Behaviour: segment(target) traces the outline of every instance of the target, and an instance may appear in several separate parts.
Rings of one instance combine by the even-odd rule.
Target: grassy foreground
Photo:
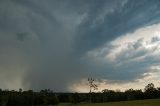
[[[150,100],[143,100],[129,101],[114,102],[104,103],[94,103],[88,104],[90,103],[79,104],[76,106],[160,106],[160,99],[154,99]],[[61,106],[73,106],[75,105],[63,104],[58,105]]]

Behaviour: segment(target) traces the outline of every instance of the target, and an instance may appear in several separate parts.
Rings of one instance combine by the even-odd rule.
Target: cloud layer
[[[20,88],[38,90],[48,88],[58,91],[67,91],[74,88],[75,83],[80,80],[89,77],[93,77],[109,81],[121,82],[125,82],[125,83],[134,81],[138,79],[144,79],[145,75],[150,75],[146,73],[153,73],[153,67],[158,73],[159,61],[159,44],[160,40],[159,31],[160,28],[159,21],[160,14],[159,9],[160,2],[157,0],[140,0],[117,0],[79,0],[81,1],[69,0],[65,1],[51,0],[1,0],[0,3],[0,67],[0,85],[5,89],[16,89]]]

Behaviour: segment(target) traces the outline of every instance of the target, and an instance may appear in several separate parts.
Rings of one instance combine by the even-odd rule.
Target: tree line
[[[24,91],[21,89],[18,90],[20,91],[10,90],[4,90],[0,89],[0,106],[46,106],[51,105],[55,106],[59,104],[64,102],[71,103],[75,105],[78,103],[83,102],[90,102],[94,103],[105,102],[122,101],[135,100],[149,99],[160,98],[160,88],[155,88],[154,84],[153,83],[149,83],[151,84],[146,85],[144,89],[145,90],[138,89],[140,90],[129,89],[123,92],[122,92],[118,90],[117,91],[105,89],[100,92],[91,92],[91,89],[89,93],[56,93],[49,89],[42,90],[38,92],[36,92],[32,90]]]
[[[59,100],[57,96],[54,92],[49,89],[42,90],[39,92],[34,92],[33,90],[23,91],[21,90],[23,89],[19,89],[19,91],[11,90],[12,91],[7,90],[4,90],[0,89],[0,106],[41,106],[54,105],[56,106],[59,102]]]

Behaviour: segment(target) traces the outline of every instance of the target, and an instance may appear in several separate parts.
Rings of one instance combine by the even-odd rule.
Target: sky
[[[35,90],[48,89],[58,92],[88,92],[89,90],[87,78],[94,78],[96,83],[98,84],[98,92],[104,89],[123,90],[131,88],[136,89],[142,89],[149,83],[154,83],[156,87],[160,86],[160,8],[160,0],[0,0],[0,88],[5,89],[13,89],[17,90],[21,88],[25,90],[31,89]]]

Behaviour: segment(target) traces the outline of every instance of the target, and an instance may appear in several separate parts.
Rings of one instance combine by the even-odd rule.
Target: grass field
[[[88,104],[90,103],[79,104],[76,106],[160,106],[160,99],[154,99],[150,100],[143,100],[129,101],[114,102],[106,103],[94,103]],[[63,104],[58,105],[61,106],[73,106],[75,105]]]

